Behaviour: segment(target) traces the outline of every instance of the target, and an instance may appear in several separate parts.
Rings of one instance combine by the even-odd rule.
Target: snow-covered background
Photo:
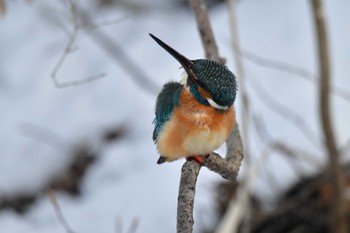
[[[61,82],[72,81],[103,72],[106,77],[84,85],[59,89],[55,87],[50,75],[67,43],[67,36],[62,28],[71,29],[72,25],[67,18],[70,10],[60,1],[6,1],[7,12],[0,20],[0,104],[1,112],[0,159],[0,197],[11,197],[25,193],[35,193],[43,188],[52,178],[63,172],[66,165],[71,160],[69,151],[82,142],[99,149],[98,159],[83,178],[81,185],[82,194],[76,198],[61,191],[56,193],[62,212],[75,232],[117,232],[116,227],[121,220],[126,229],[135,218],[139,221],[137,232],[175,232],[178,184],[182,160],[160,166],[156,164],[158,155],[151,139],[154,103],[157,92],[151,93],[141,85],[91,37],[92,31],[81,31],[75,44],[78,50],[68,56],[58,73],[58,78]],[[193,15],[188,8],[179,7],[172,2],[136,1],[143,7],[118,7],[97,10],[92,1],[80,1],[96,22],[124,19],[118,23],[98,28],[114,41],[128,56],[160,89],[164,82],[179,79],[178,63],[158,46],[147,34],[153,33],[189,58],[203,58],[203,51]],[[310,8],[307,1],[301,0],[280,1],[276,0],[240,0],[237,6],[240,41],[243,48],[265,57],[305,68],[316,74],[317,67],[315,39]],[[269,94],[302,116],[315,134],[320,134],[317,104],[317,90],[314,84],[286,73],[259,66],[245,59],[244,61],[253,112],[263,118],[273,136],[316,155],[320,153],[321,144],[315,146],[292,124],[267,108],[262,98],[255,94],[250,82],[259,82]],[[349,68],[350,55],[349,0],[326,0],[325,5],[328,24],[333,83],[350,91]],[[9,209],[0,211],[0,233],[35,232],[63,232],[49,199],[44,192],[23,216]],[[210,225],[210,219],[214,217],[212,199],[214,184],[222,178],[204,169],[200,173],[195,206],[196,232],[202,225]],[[277,186],[274,191],[261,179],[254,189],[263,197],[271,197],[273,193],[284,188],[298,177],[281,155],[273,154],[265,165],[274,175]],[[227,58],[229,67],[234,71],[234,62],[230,45],[230,35],[226,5],[222,4],[211,9],[210,14],[221,55]],[[338,140],[342,146],[350,137],[350,104],[339,97],[333,97],[332,113]],[[101,147],[100,135],[106,128],[124,125],[127,132],[119,141]],[[261,154],[262,144],[251,139],[253,163]],[[240,123],[240,99],[237,99],[236,106]],[[304,166],[304,172],[312,172],[312,166]],[[317,160],[322,164],[326,158],[318,155]],[[57,135],[49,140],[46,135]],[[218,151],[224,154],[224,147]]]

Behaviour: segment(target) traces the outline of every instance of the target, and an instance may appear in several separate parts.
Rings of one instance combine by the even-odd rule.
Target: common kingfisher
[[[193,158],[200,163],[203,162],[203,157],[208,155],[223,144],[230,134],[234,126],[235,118],[235,113],[233,105],[236,97],[237,87],[236,77],[227,67],[215,61],[204,59],[190,60],[153,35],[149,34],[158,44],[175,58],[180,63],[184,70],[180,82],[169,82],[164,85],[156,100],[153,139],[157,147],[160,156],[157,162],[159,164],[176,160],[182,157]]]

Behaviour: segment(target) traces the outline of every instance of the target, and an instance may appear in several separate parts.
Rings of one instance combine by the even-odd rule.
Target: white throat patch
[[[180,83],[186,87],[187,87],[187,83],[188,75],[186,71],[184,69],[183,71],[183,72],[180,78]],[[182,67],[179,69],[183,69]]]
[[[215,108],[221,110],[228,110],[229,108],[229,106],[222,106],[218,104],[213,100],[210,98],[207,99],[207,100],[210,105]]]

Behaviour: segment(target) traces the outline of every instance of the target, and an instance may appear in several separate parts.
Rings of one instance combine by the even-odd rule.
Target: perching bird
[[[157,98],[155,112],[153,139],[157,147],[160,156],[157,162],[159,164],[176,160],[183,157],[196,159],[199,163],[203,161],[203,156],[208,155],[223,144],[230,134],[234,126],[235,118],[235,114],[233,106],[236,96],[237,87],[235,75],[225,66],[211,60],[203,59],[191,60],[179,53],[155,36],[150,34],[151,37],[180,63],[184,69],[180,82],[170,82],[166,83]]]

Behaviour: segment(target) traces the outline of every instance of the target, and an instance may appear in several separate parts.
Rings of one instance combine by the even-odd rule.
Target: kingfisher
[[[237,84],[235,75],[224,65],[212,60],[202,59],[190,60],[165,43],[154,35],[149,34],[156,42],[179,62],[184,70],[180,82],[169,82],[164,85],[156,100],[153,139],[160,156],[157,162],[159,164],[176,160],[183,157],[188,159],[193,158],[199,163],[203,163],[203,159],[225,142],[233,129],[235,120],[235,113],[233,105],[236,98]]]

